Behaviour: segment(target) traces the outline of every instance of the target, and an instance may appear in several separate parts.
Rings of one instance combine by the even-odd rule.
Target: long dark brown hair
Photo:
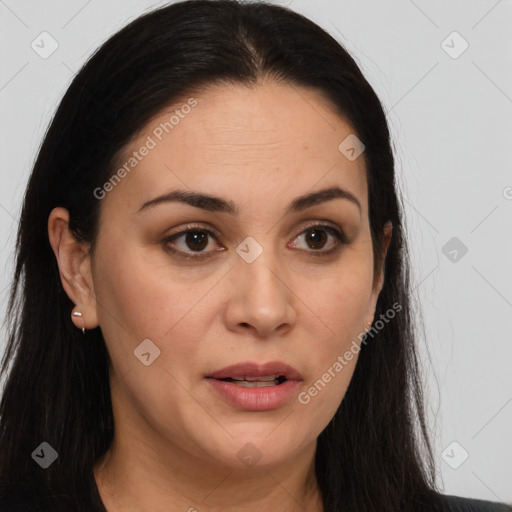
[[[87,332],[87,344],[69,319],[73,304],[62,288],[57,262],[48,240],[47,223],[51,210],[60,205],[70,211],[70,226],[78,239],[90,243],[93,249],[99,228],[98,220],[101,203],[94,194],[115,172],[116,155],[149,120],[177,98],[211,83],[257,84],[263,77],[294,86],[312,87],[324,95],[340,115],[348,120],[365,146],[370,224],[376,270],[386,220],[394,226],[385,264],[385,282],[377,304],[375,319],[398,303],[402,310],[362,346],[355,372],[339,409],[318,440],[315,468],[326,512],[351,511],[393,512],[420,509],[419,504],[433,501],[436,472],[426,424],[410,302],[411,288],[402,209],[395,181],[394,160],[386,118],[380,101],[351,56],[332,36],[308,19],[288,9],[260,2],[246,4],[233,0],[192,0],[172,4],[141,16],[106,41],[76,75],[61,102],[45,136],[28,183],[17,236],[15,273],[8,307],[9,337],[0,374],[7,379],[0,404],[0,479],[26,483],[48,496],[55,511],[64,503],[74,510],[86,510],[93,466],[112,444],[114,428],[109,382],[109,358],[100,328]],[[59,459],[46,470],[33,462],[31,453],[44,440],[57,450]]]

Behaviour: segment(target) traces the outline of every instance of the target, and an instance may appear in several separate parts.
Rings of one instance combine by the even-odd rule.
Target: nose
[[[297,317],[295,306],[297,298],[293,291],[284,268],[274,256],[269,251],[265,251],[254,261],[250,264],[241,258],[237,258],[230,273],[230,278],[227,283],[227,303],[225,311],[225,322],[229,330],[244,333],[251,331],[254,336],[264,338],[277,334],[282,335],[292,329]]]

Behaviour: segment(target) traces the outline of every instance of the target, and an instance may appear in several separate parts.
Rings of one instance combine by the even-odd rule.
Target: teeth
[[[276,385],[280,382],[276,379],[275,380],[269,381],[255,381],[237,380],[233,380],[233,383],[240,386],[249,388],[264,387],[270,387]]]
[[[238,382],[242,381],[251,382],[258,382],[256,381],[265,382],[270,382],[275,380],[280,376],[276,375],[269,375],[271,376],[251,377],[246,377],[243,379],[233,378],[231,379]]]

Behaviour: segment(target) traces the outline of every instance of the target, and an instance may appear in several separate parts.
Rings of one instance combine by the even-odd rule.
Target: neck
[[[281,465],[270,468],[232,468],[208,459],[201,459],[168,442],[165,450],[156,450],[139,439],[121,430],[116,432],[112,446],[106,456],[94,467],[94,475],[100,496],[108,512],[133,512],[180,510],[188,512],[211,512],[215,511],[234,512],[242,509],[246,512],[262,512],[279,510],[283,512],[323,512],[322,501],[314,470],[315,443]]]

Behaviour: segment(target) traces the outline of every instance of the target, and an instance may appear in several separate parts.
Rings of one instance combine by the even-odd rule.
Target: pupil
[[[324,246],[325,244],[326,233],[322,230],[312,229],[311,231],[310,229],[310,234],[309,238],[312,242],[313,246],[313,248],[320,248]]]
[[[195,231],[187,233],[186,240],[187,245],[192,249],[197,250],[204,249],[207,245],[207,234],[199,231]]]

